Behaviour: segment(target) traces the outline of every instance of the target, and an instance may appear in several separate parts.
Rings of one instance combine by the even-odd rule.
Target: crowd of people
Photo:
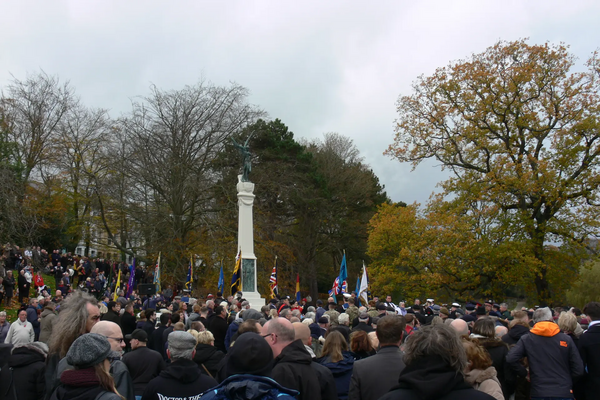
[[[253,308],[241,292],[225,297],[221,292],[197,299],[169,287],[155,294],[139,295],[134,289],[128,296],[124,288],[105,286],[102,293],[93,293],[90,287],[76,286],[30,297],[15,321],[7,321],[4,311],[0,316],[0,399],[144,399],[302,399],[306,400],[445,399],[596,399],[600,390],[600,367],[595,356],[600,344],[600,303],[590,302],[584,309],[535,307],[530,309],[509,310],[507,304],[490,301],[439,305],[433,300],[394,303],[390,295],[381,300],[376,297],[362,305],[354,293],[310,303],[285,297],[272,299],[264,306]],[[102,272],[89,269],[94,281]]]

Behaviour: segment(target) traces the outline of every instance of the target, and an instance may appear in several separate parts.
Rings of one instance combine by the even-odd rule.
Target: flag
[[[269,286],[271,291],[271,298],[276,298],[278,293],[277,274],[277,255],[275,258],[275,263],[273,267],[269,282]]]
[[[342,282],[342,289],[341,293],[347,293],[347,281],[346,283],[347,275],[346,256],[344,250],[344,253],[340,268],[339,278],[339,282]],[[346,288],[344,288],[344,284],[346,284]]]
[[[136,260],[134,257],[132,265],[130,267],[130,275],[129,280],[127,286],[126,298],[128,299],[132,293],[135,281],[135,268]]]
[[[241,249],[240,249],[237,256],[236,257],[236,262],[233,273],[231,283],[231,294],[235,296],[235,293],[241,289],[241,266],[242,258]]]
[[[360,288],[358,294],[359,299],[366,305],[368,304],[368,278],[366,265],[365,265],[363,261],[363,273],[361,281]]]
[[[193,262],[192,257],[190,257],[190,261],[188,271],[187,277],[185,285],[185,289],[190,291],[190,293],[192,289],[193,277]]]
[[[224,278],[223,267],[221,264],[220,274],[218,282],[218,291],[222,293],[224,292]]]
[[[118,276],[114,291],[113,301],[116,301],[118,297],[118,291],[120,286],[121,274],[121,269],[119,268]]]
[[[348,289],[347,282],[348,281],[344,280],[340,288],[339,280],[339,276],[337,277],[336,277],[332,288],[329,292],[329,297],[339,294],[343,293],[347,293]]]
[[[159,257],[158,255],[157,263],[155,269],[154,279],[153,283],[155,284],[156,288],[156,292],[160,292],[161,288],[160,279],[160,266],[161,252],[159,252]]]
[[[299,304],[301,300],[300,282],[299,274],[297,274],[296,289],[296,300]]]
[[[358,302],[357,306],[361,307],[360,306],[360,297],[359,299],[358,295],[360,292],[360,277],[357,277],[357,281],[356,286],[355,293],[357,297]]]

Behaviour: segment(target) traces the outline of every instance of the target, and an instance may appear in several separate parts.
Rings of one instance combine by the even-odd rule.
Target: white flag
[[[368,306],[368,279],[366,266],[365,265],[363,261],[363,273],[360,284],[360,290],[359,297],[364,306]]]

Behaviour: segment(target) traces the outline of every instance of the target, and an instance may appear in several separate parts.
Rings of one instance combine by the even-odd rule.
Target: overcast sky
[[[44,71],[70,81],[86,105],[107,108],[114,118],[128,111],[132,97],[148,94],[151,82],[162,89],[178,89],[203,79],[222,86],[234,81],[250,89],[249,101],[265,110],[272,119],[279,118],[300,138],[320,138],[325,132],[335,132],[351,137],[394,201],[425,203],[444,175],[434,162],[423,164],[411,173],[411,167],[381,155],[392,141],[398,95],[411,94],[411,83],[421,74],[427,75],[452,61],[483,51],[500,40],[514,40],[528,37],[530,43],[566,42],[583,63],[600,45],[600,1],[385,1],[369,2],[347,1],[226,1],[83,1],[16,1],[2,0],[0,4],[0,88],[13,78],[23,79],[28,72]]]

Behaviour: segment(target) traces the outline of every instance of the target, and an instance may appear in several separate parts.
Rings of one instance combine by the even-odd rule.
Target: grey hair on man
[[[182,331],[173,331],[168,336],[168,344],[167,353],[170,359],[174,362],[180,359],[185,359],[192,360],[195,353],[195,349],[197,342],[196,338],[188,332]]]
[[[454,329],[444,324],[424,326],[414,332],[407,340],[404,351],[405,353],[404,360],[407,367],[414,362],[427,356],[438,356],[459,375],[459,373],[463,375],[468,363],[466,353],[461,341]]]
[[[533,316],[533,320],[534,324],[544,321],[553,321],[552,313],[550,309],[547,307],[543,307],[545,308],[540,308],[534,311]]]

